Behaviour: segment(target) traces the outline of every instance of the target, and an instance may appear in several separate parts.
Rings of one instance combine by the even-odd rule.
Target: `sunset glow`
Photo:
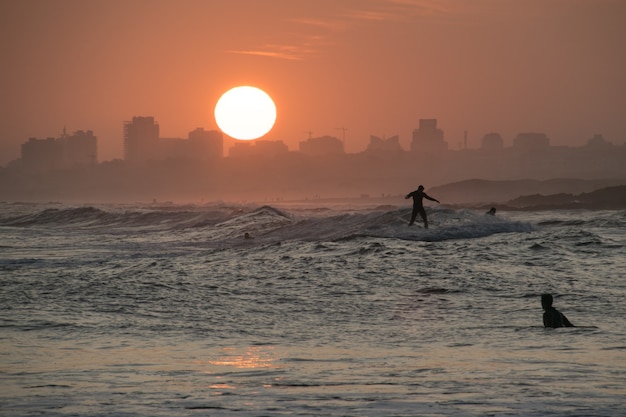
[[[562,8],[559,2],[485,0],[477,3],[448,0],[391,0],[316,2],[271,1],[109,2],[98,0],[84,2],[62,0],[35,7],[28,1],[3,1],[0,16],[4,32],[3,57],[6,64],[2,82],[4,123],[0,128],[0,167],[21,157],[21,144],[31,137],[44,138],[78,130],[92,130],[98,139],[96,160],[102,162],[125,158],[122,124],[136,116],[153,116],[160,124],[162,138],[183,138],[196,127],[219,130],[213,112],[219,97],[230,88],[245,85],[266,89],[278,107],[279,117],[262,139],[282,142],[292,151],[298,151],[300,142],[310,137],[332,136],[345,139],[345,153],[365,152],[371,136],[399,138],[399,146],[408,151],[420,118],[437,119],[452,150],[480,148],[483,136],[496,131],[509,147],[517,134],[524,132],[546,132],[554,146],[581,146],[596,133],[618,146],[626,141],[624,110],[626,58],[623,53],[625,2],[616,0],[581,0]],[[223,154],[228,155],[231,142],[227,140]],[[67,65],[80,57],[81,65]]]
[[[215,118],[218,126],[224,133],[236,139],[245,140],[250,140],[259,138],[269,132],[272,128],[276,119],[276,107],[270,96],[262,90],[255,87],[247,86],[240,86],[231,89],[224,93],[218,101],[215,108]]]
[[[360,416],[541,415],[625,415],[626,336],[620,319],[626,315],[626,115],[626,0],[186,0],[0,0],[0,56],[4,57],[0,78],[0,269],[2,273],[0,347],[2,386],[0,416],[30,417],[34,415],[223,416],[314,415],[328,417]]]

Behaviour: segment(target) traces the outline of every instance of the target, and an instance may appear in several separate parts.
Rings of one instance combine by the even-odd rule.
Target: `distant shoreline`
[[[493,206],[499,211],[536,211],[559,210],[626,210],[626,179],[587,180],[577,179],[523,180],[498,181],[474,179],[426,188],[429,194],[441,201],[441,206],[456,209],[466,209],[487,211]],[[134,201],[106,201],[102,199],[47,199],[39,203],[95,205],[102,204],[137,204],[155,207],[170,207],[183,205],[199,207],[209,204],[264,205],[308,210],[357,209],[367,209],[392,210],[398,208],[410,207],[410,202],[405,201],[403,193],[397,193],[380,196],[371,196],[367,195],[355,196],[295,199],[269,199],[263,200],[251,198],[250,200],[230,199],[209,199],[192,202],[187,200],[174,201],[156,200],[151,202],[138,200]],[[28,199],[0,199],[0,203],[10,204],[19,203],[33,204],[38,202]],[[426,207],[434,207],[433,203],[427,202]]]
[[[491,206],[500,210],[523,210],[528,211],[562,209],[570,209],[613,210],[626,209],[626,179],[583,180],[579,179],[553,179],[549,180],[513,180],[509,181],[469,180],[434,187],[428,192],[451,207],[462,207],[488,210]]]

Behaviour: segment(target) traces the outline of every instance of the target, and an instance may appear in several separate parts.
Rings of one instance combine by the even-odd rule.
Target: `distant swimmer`
[[[575,327],[566,317],[565,315],[557,310],[552,306],[553,302],[553,298],[551,294],[542,294],[541,299],[542,306],[544,310],[543,319],[544,327],[548,328],[571,327]]]
[[[418,189],[406,195],[405,199],[413,198],[413,208],[410,223],[409,221],[409,226],[413,225],[418,213],[420,214],[424,222],[424,227],[428,229],[428,223],[427,216],[425,210],[423,206],[423,198],[439,203],[438,200],[429,196],[423,191],[424,189],[423,185],[419,185]]]
[[[247,232],[245,232],[244,237],[244,239],[252,239],[252,236]]]
[[[495,216],[496,212],[496,208],[495,207],[491,207],[490,210],[489,210],[484,214]]]

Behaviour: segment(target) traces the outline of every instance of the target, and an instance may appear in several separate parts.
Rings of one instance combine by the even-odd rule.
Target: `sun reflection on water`
[[[222,355],[215,359],[207,361],[210,365],[222,367],[233,367],[239,369],[253,369],[276,368],[280,367],[275,363],[277,359],[274,354],[274,347],[270,346],[247,346],[244,353],[239,353],[239,349],[235,348],[222,348]]]

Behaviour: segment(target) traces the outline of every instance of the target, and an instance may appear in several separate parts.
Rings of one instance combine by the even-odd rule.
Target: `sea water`
[[[428,209],[431,227],[407,226],[410,206],[264,206],[219,204],[187,205],[113,205],[83,206],[1,203],[0,214],[0,416],[283,416],[623,416],[626,409],[626,278],[626,211],[581,211],[503,212],[494,217],[477,211],[436,207]],[[553,293],[556,307],[578,328],[543,329],[540,294]]]

